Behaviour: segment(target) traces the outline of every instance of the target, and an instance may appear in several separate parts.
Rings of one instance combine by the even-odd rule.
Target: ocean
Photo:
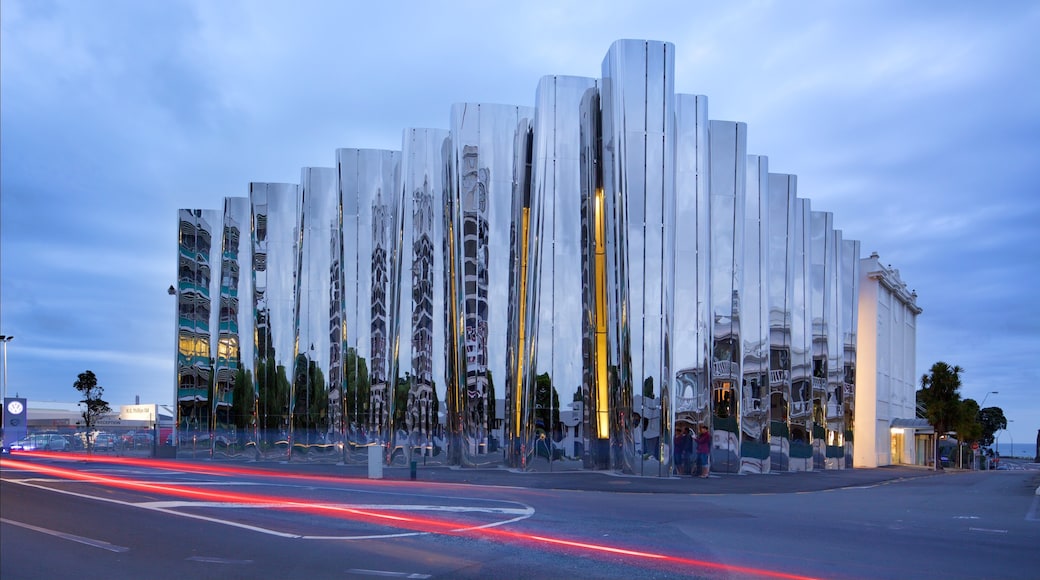
[[[1013,446],[1006,437],[1002,437],[998,442],[994,443],[993,447],[1001,456],[1034,459],[1036,455],[1037,447],[1035,441],[1031,441],[1027,443],[1020,443],[1016,441]]]

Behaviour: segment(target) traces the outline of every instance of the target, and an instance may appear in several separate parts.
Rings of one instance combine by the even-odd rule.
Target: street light
[[[0,335],[0,341],[3,345],[3,354],[2,352],[3,363],[2,398],[6,401],[7,395],[7,343],[14,339],[14,335]]]
[[[982,402],[979,406],[979,412],[983,408],[986,401],[986,400],[990,394],[999,394],[999,392],[997,391],[989,391],[985,396]]]

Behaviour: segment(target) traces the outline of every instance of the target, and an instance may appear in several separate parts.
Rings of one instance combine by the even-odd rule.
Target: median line
[[[120,553],[129,551],[130,548],[116,545],[103,541],[45,528],[4,518],[0,518],[0,522],[20,527],[42,533],[63,539],[114,552]]]

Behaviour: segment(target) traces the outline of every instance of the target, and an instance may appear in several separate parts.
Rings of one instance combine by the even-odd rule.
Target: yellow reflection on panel
[[[606,231],[604,209],[604,193],[602,188],[597,188],[594,201],[594,223],[595,233],[594,240],[595,266],[593,275],[595,279],[595,348],[596,356],[595,365],[596,381],[595,388],[597,421],[596,426],[597,436],[600,440],[609,438],[609,423],[607,365],[607,324],[606,279],[606,254],[605,243]]]
[[[512,436],[520,437],[522,406],[521,402],[526,398],[523,389],[525,350],[527,291],[527,282],[530,207],[522,207],[520,242],[519,303],[518,332],[518,343],[515,357],[517,362],[513,406]]]

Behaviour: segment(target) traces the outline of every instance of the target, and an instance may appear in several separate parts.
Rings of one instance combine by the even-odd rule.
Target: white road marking
[[[1027,513],[1025,519],[1028,521],[1040,521],[1040,496],[1036,496],[1033,501],[1030,509]]]
[[[355,569],[350,569],[346,571],[355,574],[374,576],[413,579],[420,580],[430,578],[432,575],[425,574],[401,572],[381,571],[377,570]]]
[[[988,533],[1007,534],[1009,530],[993,529],[981,528],[969,527],[969,531],[983,532]]]
[[[176,508],[191,507],[234,508],[265,508],[320,507],[328,509],[347,510],[375,509],[404,511],[412,509],[419,510],[424,509],[457,513],[477,512],[515,516],[509,519],[449,530],[455,532],[485,529],[507,525],[533,516],[535,511],[532,507],[510,501],[522,508],[500,508],[465,506],[416,506],[405,504],[382,505],[310,504],[305,501],[258,503],[170,501],[160,502],[132,502],[60,489],[42,484],[56,482],[52,479],[34,478],[29,479],[5,479],[9,482],[67,495],[155,511],[169,514],[286,538],[313,540],[356,540],[379,539],[427,535],[431,532],[399,532],[379,534],[323,536],[284,532],[277,530],[210,516],[180,511]]]
[[[0,518],[0,522],[28,529],[63,539],[114,552],[120,553],[129,551],[129,548],[115,545],[108,542],[103,541],[40,527],[25,523],[4,518]]]
[[[214,557],[194,556],[186,559],[189,561],[193,561],[217,564],[249,564],[253,563],[253,560],[243,560]]]
[[[954,519],[972,519],[970,520],[980,519],[980,517],[978,516],[954,516],[953,520]]]

